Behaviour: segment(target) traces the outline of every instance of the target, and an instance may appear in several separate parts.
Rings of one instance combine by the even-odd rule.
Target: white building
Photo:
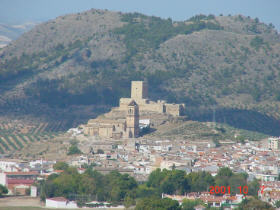
[[[272,137],[268,138],[268,145],[269,149],[275,150],[279,150],[280,148],[280,137]]]
[[[46,207],[55,208],[78,208],[78,207],[76,203],[77,202],[67,200],[66,198],[62,197],[56,197],[52,198],[47,198],[46,201]]]
[[[30,189],[30,196],[33,197],[37,197],[37,187],[35,186],[31,186]]]
[[[12,172],[19,171],[20,164],[24,161],[20,160],[14,159],[1,159],[0,162],[0,170],[4,172]]]

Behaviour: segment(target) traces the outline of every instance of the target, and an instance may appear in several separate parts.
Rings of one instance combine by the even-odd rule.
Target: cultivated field
[[[17,152],[37,142],[44,141],[44,140],[48,141],[55,138],[65,127],[64,122],[42,123],[44,122],[33,122],[31,123],[21,122],[17,120],[14,121],[10,120],[0,119],[0,154]]]

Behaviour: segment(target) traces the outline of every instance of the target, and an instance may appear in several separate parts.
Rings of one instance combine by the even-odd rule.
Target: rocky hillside
[[[117,105],[119,98],[129,95],[130,80],[148,79],[150,98],[155,99],[165,99],[171,102],[181,102],[186,104],[188,115],[190,119],[202,121],[216,121],[229,124],[235,127],[260,132],[271,135],[280,135],[279,112],[280,90],[279,86],[280,78],[280,37],[272,24],[266,25],[255,19],[241,15],[233,16],[227,16],[199,15],[182,22],[146,16],[138,13],[128,14],[93,9],[82,13],[62,16],[37,26],[0,51],[0,114],[7,116],[29,116],[47,120],[69,120],[69,125],[75,125],[107,110],[112,106]]]

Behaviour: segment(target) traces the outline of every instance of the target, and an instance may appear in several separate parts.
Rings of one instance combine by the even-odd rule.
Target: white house
[[[0,162],[0,170],[4,172],[12,172],[19,171],[20,165],[20,164],[24,162],[22,160],[14,159],[1,159]]]
[[[69,201],[69,200],[63,197],[55,197],[53,198],[47,198],[46,201],[46,207],[55,208],[78,208],[77,203],[73,201]]]

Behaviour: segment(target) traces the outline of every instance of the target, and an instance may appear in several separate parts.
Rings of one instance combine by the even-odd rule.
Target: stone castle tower
[[[148,85],[146,81],[132,81],[131,88],[131,98],[134,99],[147,99],[148,97]]]
[[[127,137],[130,138],[134,138],[139,136],[139,108],[137,104],[133,99],[128,105],[126,119],[126,123]]]

